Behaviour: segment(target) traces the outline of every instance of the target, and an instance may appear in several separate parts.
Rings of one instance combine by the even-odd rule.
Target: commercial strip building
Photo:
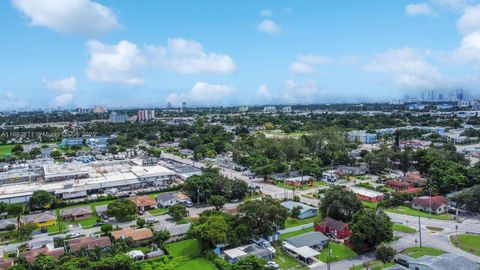
[[[61,198],[66,199],[72,199],[84,197],[94,194],[111,193],[116,193],[112,191],[125,191],[151,187],[158,187],[156,188],[168,187],[172,180],[177,174],[173,171],[161,165],[143,166],[141,160],[123,160],[119,161],[107,161],[87,163],[76,162],[59,164],[54,163],[43,165],[41,180],[9,184],[4,185],[0,187],[0,201],[8,203],[26,202],[35,190],[45,190],[52,193]]]
[[[384,196],[384,194],[380,192],[375,191],[363,188],[355,187],[351,187],[350,190],[361,200],[369,202],[378,202],[383,200]]]

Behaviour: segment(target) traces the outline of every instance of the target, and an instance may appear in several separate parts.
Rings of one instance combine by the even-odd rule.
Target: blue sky
[[[64,107],[69,108],[101,105],[110,107],[163,106],[169,101],[176,105],[184,101],[192,105],[207,105],[301,103],[352,101],[380,101],[400,97],[407,93],[414,94],[422,90],[465,88],[473,94],[478,94],[480,57],[480,5],[475,1],[461,0],[387,1],[383,0],[293,1],[205,1],[61,0],[9,0],[0,2],[0,21],[3,36],[0,53],[0,110],[19,107],[36,108]]]

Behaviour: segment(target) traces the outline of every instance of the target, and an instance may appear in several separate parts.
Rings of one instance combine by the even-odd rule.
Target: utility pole
[[[422,247],[422,241],[421,226],[421,219],[419,215],[418,218],[418,223],[419,239],[419,246]]]

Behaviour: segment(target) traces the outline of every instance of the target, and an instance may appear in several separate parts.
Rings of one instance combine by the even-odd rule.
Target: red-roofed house
[[[391,179],[392,180],[388,180],[385,182],[386,186],[387,186],[398,191],[414,190],[414,186],[411,184],[407,182],[400,181]]]
[[[347,238],[351,236],[351,232],[349,228],[349,225],[341,221],[338,221],[334,219],[327,217],[321,223],[315,224],[315,231],[318,231],[331,236],[338,239],[343,239]]]
[[[29,251],[21,252],[19,255],[23,257],[30,263],[34,262],[37,256],[41,254],[45,254],[45,255],[54,257],[58,259],[60,256],[64,254],[64,250],[65,249],[61,248],[50,250],[47,249],[49,248],[43,247],[41,248],[33,249]]]
[[[108,237],[92,238],[94,237],[86,236],[88,237],[83,237],[69,240],[68,242],[68,246],[70,251],[75,252],[79,250],[83,247],[87,248],[89,250],[95,249],[97,247],[104,248],[110,246],[111,244],[110,238]]]
[[[432,196],[434,197],[426,196],[422,196],[418,197],[415,197],[412,201],[412,208],[418,210],[440,214],[446,213],[448,210],[448,200],[446,197],[442,196]]]

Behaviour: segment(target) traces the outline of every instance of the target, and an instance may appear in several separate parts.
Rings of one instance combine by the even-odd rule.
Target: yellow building
[[[57,216],[53,213],[49,211],[45,212],[23,216],[21,219],[21,223],[27,223],[32,222],[40,228],[42,227],[46,227],[50,226],[55,225],[57,220]]]

